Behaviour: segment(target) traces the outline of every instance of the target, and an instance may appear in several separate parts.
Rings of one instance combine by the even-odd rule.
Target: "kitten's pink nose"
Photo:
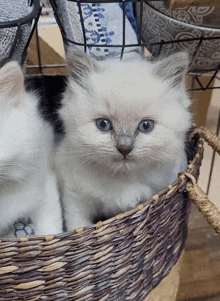
[[[126,156],[132,151],[133,147],[131,146],[122,145],[117,147],[116,147],[119,152],[125,157]]]

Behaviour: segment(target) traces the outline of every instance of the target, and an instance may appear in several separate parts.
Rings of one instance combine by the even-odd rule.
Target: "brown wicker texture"
[[[166,8],[171,9],[173,9],[188,6],[218,6],[220,5],[220,1],[218,0],[164,0],[164,5],[165,3]]]
[[[90,227],[80,228],[74,231],[52,236],[38,236],[20,239],[1,239],[0,244],[0,300],[44,300],[111,301],[123,301],[127,300],[138,301],[145,300],[147,296],[161,281],[167,275],[178,260],[184,247],[187,235],[187,225],[191,204],[185,192],[186,186],[189,181],[185,175],[180,175],[174,183],[147,201],[130,211]],[[200,138],[196,155],[186,171],[191,174],[197,179],[203,155],[203,142]]]
[[[214,150],[218,152],[219,156],[220,154],[220,140],[217,136],[207,129],[206,128],[202,128],[200,129],[199,130],[199,131],[201,135],[205,140]]]
[[[206,193],[199,187],[195,178],[190,174],[186,172],[187,173],[184,173],[186,177],[187,177],[192,181],[187,185],[186,190],[188,191],[188,195],[189,197],[194,203],[200,211],[204,216],[209,224],[213,227],[216,232],[216,233],[220,234],[220,213],[218,209],[209,199]],[[211,133],[208,129],[204,128],[201,128],[197,130],[207,143],[220,155],[220,140],[215,134]]]

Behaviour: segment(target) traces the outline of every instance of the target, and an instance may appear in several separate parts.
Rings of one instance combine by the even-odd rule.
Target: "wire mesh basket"
[[[171,16],[165,12],[164,1],[140,0],[110,0],[106,1],[90,0],[70,0],[62,2],[55,0],[50,0],[58,24],[61,31],[65,47],[77,46],[80,47],[92,55],[100,59],[109,55],[117,55],[121,58],[128,56],[127,54],[135,51],[143,53],[144,47],[149,51],[153,58],[165,57],[174,52],[182,50],[188,51],[190,58],[190,64],[189,73],[194,75],[199,87],[192,89],[201,90],[205,90],[213,88],[213,80],[215,79],[220,67],[220,28],[199,24],[189,24],[187,18],[182,22],[174,17],[178,15],[178,11]],[[205,84],[199,78],[205,74],[210,76],[209,82]],[[202,9],[196,12],[202,17]],[[114,16],[110,19],[108,14],[112,14],[114,9]],[[183,14],[184,10],[181,7],[179,14]],[[117,26],[117,34],[113,31]],[[187,8],[185,8],[185,16],[187,13]],[[159,11],[162,5],[163,10]],[[207,14],[207,10],[203,15]],[[105,18],[109,19],[105,22]]]
[[[10,60],[16,60],[22,65],[24,64],[27,54],[29,44],[37,24],[41,11],[40,0],[34,0],[29,2],[28,0],[24,0],[19,2],[15,2],[7,1],[1,4],[0,27],[0,67]]]

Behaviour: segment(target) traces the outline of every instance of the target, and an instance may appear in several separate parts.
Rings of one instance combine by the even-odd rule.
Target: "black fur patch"
[[[35,76],[28,78],[26,78],[25,83],[26,90],[29,92],[35,91],[40,98],[38,107],[39,111],[42,116],[46,121],[50,122],[54,130],[56,136],[56,140],[60,140],[64,134],[64,125],[58,113],[58,111],[62,104],[61,99],[62,101],[62,95],[67,85],[67,76],[51,75],[43,75],[41,76]]]

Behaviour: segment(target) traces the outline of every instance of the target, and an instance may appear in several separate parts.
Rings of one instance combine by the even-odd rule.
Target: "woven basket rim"
[[[187,182],[189,182],[189,178],[184,175],[185,172],[187,173],[191,174],[199,159],[203,154],[203,150],[204,140],[201,135],[198,131],[197,127],[190,136],[191,141],[195,136],[196,134],[199,135],[197,150],[195,155],[192,161],[190,161],[187,167],[186,171],[184,172],[179,173],[177,179],[172,183],[162,190],[160,191],[149,199],[138,205],[134,208],[124,213],[121,213],[115,216],[104,221],[100,221],[95,224],[83,227],[80,227],[74,230],[69,231],[53,235],[54,234],[48,235],[35,235],[27,237],[15,238],[16,237],[8,238],[0,238],[0,244],[8,242],[9,243],[16,243],[21,242],[25,243],[29,241],[38,241],[36,240],[48,242],[53,241],[57,239],[59,240],[71,234],[81,234],[84,232],[93,230],[94,234],[100,231],[104,230],[103,227],[105,228],[113,222],[117,220],[131,216],[138,212],[146,210],[151,205],[158,201],[158,199],[164,196],[166,200],[166,198],[176,191],[176,189],[183,185]]]

